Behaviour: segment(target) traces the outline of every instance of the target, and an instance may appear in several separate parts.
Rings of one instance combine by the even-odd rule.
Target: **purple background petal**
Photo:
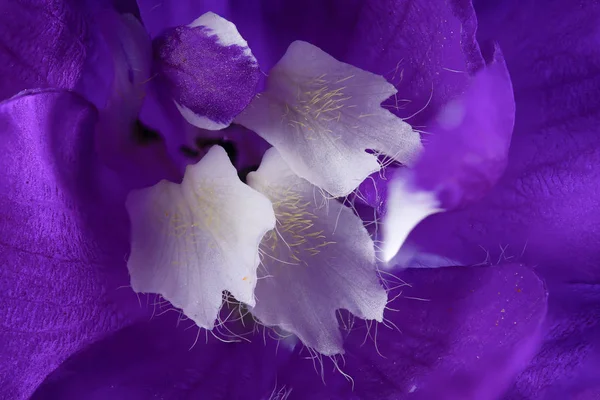
[[[600,285],[572,284],[561,288],[553,287],[550,292],[549,313],[545,326],[546,336],[541,349],[524,372],[518,376],[516,382],[503,399],[508,400],[535,399],[548,399],[552,400],[575,399],[577,395],[584,396],[586,389],[596,393],[596,397],[581,397],[591,400],[597,398],[600,393],[600,382],[597,377],[600,370]]]
[[[539,279],[527,268],[515,264],[489,268],[474,268],[452,267],[437,269],[411,269],[398,273],[398,277],[411,285],[400,288],[402,294],[388,306],[399,311],[389,311],[386,316],[401,332],[380,325],[376,330],[371,326],[371,338],[367,337],[365,327],[357,324],[346,340],[345,362],[340,362],[343,371],[354,379],[354,388],[338,374],[330,374],[331,366],[326,363],[325,374],[326,386],[320,383],[320,377],[313,369],[312,360],[305,360],[299,355],[281,374],[280,381],[294,388],[290,399],[310,398],[315,399],[469,399],[476,400],[495,399],[510,383],[513,377],[527,365],[539,342],[540,327],[546,312],[546,291]]]
[[[123,206],[108,201],[93,150],[93,132],[96,115],[91,105],[73,93],[56,91],[44,91],[17,97],[0,104],[0,145],[2,149],[0,188],[0,258],[3,262],[0,278],[0,351],[2,362],[0,366],[0,398],[26,399],[43,379],[66,358],[89,343],[124,326],[141,311],[132,291],[118,288],[129,283],[124,262],[127,249],[127,222]]]
[[[507,171],[494,190],[482,201],[463,210],[433,216],[420,225],[409,240],[427,251],[471,264],[481,263],[492,264],[506,260],[525,262],[537,266],[537,271],[547,282],[551,298],[545,343],[532,365],[519,379],[509,395],[509,399],[532,398],[568,398],[584,388],[588,373],[598,367],[598,344],[600,340],[596,323],[600,302],[597,296],[600,279],[599,224],[600,175],[597,166],[600,161],[600,97],[591,94],[600,92],[600,37],[598,33],[600,6],[593,1],[554,1],[542,4],[534,1],[516,2],[482,2],[479,11],[482,40],[494,39],[499,41],[512,77],[517,107],[516,121]]]
[[[431,136],[426,138],[425,149],[414,168],[413,184],[415,188],[435,193],[441,203],[441,207],[447,210],[482,198],[501,176],[504,170],[514,124],[515,108],[510,78],[501,54],[497,48],[494,61],[473,78],[465,94],[447,104],[438,116],[436,122],[431,128]]]
[[[195,399],[260,400],[267,398],[275,386],[275,370],[285,352],[283,348],[277,352],[275,342],[268,337],[265,343],[261,334],[247,336],[252,342],[224,343],[198,329],[191,321],[178,321],[179,313],[175,311],[124,329],[111,337],[90,347],[66,362],[37,391],[31,400],[48,400],[52,399],[71,400],[87,399],[92,400],[144,400],[156,398],[166,400]]]
[[[519,4],[514,8],[493,9],[488,19],[490,32],[483,31],[481,35],[498,35],[512,77],[517,107],[516,121],[506,174],[484,200],[464,210],[433,216],[416,229],[411,239],[425,249],[466,263],[495,262],[507,258],[540,265],[542,271],[552,271],[553,278],[597,283],[600,278],[600,260],[598,227],[600,223],[600,170],[596,167],[600,161],[600,97],[589,95],[600,91],[600,38],[596,29],[600,14],[600,7],[572,8],[569,2],[556,1],[551,6],[532,8],[533,3]],[[514,29],[493,30],[494,24],[505,27],[509,20]],[[570,11],[567,18],[563,15],[565,7]],[[538,28],[544,26],[544,37]],[[502,19],[502,10],[508,19]],[[572,34],[563,36],[568,29]]]

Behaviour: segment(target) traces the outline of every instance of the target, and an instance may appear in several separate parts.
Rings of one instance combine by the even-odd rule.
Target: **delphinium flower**
[[[477,4],[477,15],[469,2],[440,3],[395,1],[219,2],[139,0],[138,5],[85,2],[7,2],[2,8],[4,78],[1,88],[2,180],[2,341],[1,398],[85,398],[400,399],[572,398],[597,394],[598,303],[594,207],[595,103],[598,9],[594,2],[502,5]],[[516,104],[516,126],[509,154]]]

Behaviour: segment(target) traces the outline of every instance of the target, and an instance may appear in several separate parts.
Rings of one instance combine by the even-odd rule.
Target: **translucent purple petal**
[[[600,279],[598,264],[598,226],[600,222],[596,193],[600,190],[600,175],[597,166],[600,161],[600,138],[598,134],[600,99],[588,94],[600,91],[600,38],[593,32],[600,16],[598,7],[574,10],[561,1],[547,9],[531,7],[501,8],[488,19],[492,25],[503,11],[508,19],[528,22],[515,24],[519,29],[496,30],[486,33],[499,38],[513,82],[517,112],[507,170],[497,186],[484,200],[462,211],[434,216],[417,229],[413,239],[426,249],[467,263],[494,262],[507,258],[543,265],[542,269],[557,279],[596,282]],[[561,18],[563,6],[569,9],[569,18]],[[565,29],[574,31],[573,35],[562,37]],[[545,27],[542,33],[538,27]]]
[[[515,107],[510,79],[503,58],[497,48],[493,62],[473,78],[466,93],[445,105],[434,123],[429,129],[430,134],[422,156],[414,168],[412,183],[417,189],[436,193],[442,208],[449,209],[478,200],[485,195],[501,176],[505,167],[514,123]]]

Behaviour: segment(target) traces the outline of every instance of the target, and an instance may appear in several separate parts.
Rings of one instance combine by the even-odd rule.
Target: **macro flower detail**
[[[410,125],[379,105],[384,101],[397,93],[396,88],[382,77],[338,61],[314,45],[301,41],[295,41],[289,47],[285,55],[269,72],[265,91],[258,94],[246,109],[234,120],[254,131],[275,147],[292,170],[299,176],[336,197],[348,195],[369,175],[380,170],[383,164],[392,160],[411,165],[421,148],[420,136]],[[375,154],[369,154],[365,150],[372,150]]]
[[[247,43],[238,32],[234,24],[209,11],[201,16],[188,25],[168,29],[153,41],[157,73],[160,81],[164,84],[164,94],[171,97],[180,113],[190,124],[204,129],[217,130],[227,127],[236,115],[242,111],[254,96],[260,75],[259,66]]]
[[[250,311],[266,326],[275,325],[296,335],[307,346],[324,355],[343,353],[341,334],[338,327],[337,310],[344,309],[363,319],[382,321],[387,299],[386,291],[379,282],[377,271],[374,244],[362,222],[350,209],[334,199],[330,198],[317,188],[291,171],[275,148],[270,148],[266,153],[258,170],[249,174],[247,179],[250,186],[264,194],[272,201],[277,221],[275,228],[265,236],[261,244],[262,263],[258,270],[258,283],[256,289],[256,304]]]
[[[31,400],[127,399],[288,400],[584,400],[600,398],[600,277],[598,193],[600,189],[600,2],[596,0],[450,0],[442,3],[425,0],[8,0],[0,3],[0,166],[0,399]]]
[[[220,146],[214,146],[198,164],[188,167],[182,184],[162,181],[153,187],[132,192],[127,199],[127,209],[132,223],[131,250],[127,265],[131,276],[131,285],[135,292],[158,293],[180,309],[200,327],[211,329],[222,305],[222,291],[227,290],[238,300],[249,305],[255,305],[253,292],[256,285],[256,270],[259,263],[258,245],[264,234],[275,226],[275,218],[271,204],[266,197],[241,182],[225,151]]]
[[[395,93],[395,88],[381,77],[340,62],[307,42],[293,42],[281,62],[270,71],[267,92],[258,95],[236,120],[261,134],[275,146],[266,152],[257,171],[247,175],[248,185],[268,198],[275,214],[267,215],[266,207],[256,210],[237,177],[233,178],[233,167],[220,147],[213,148],[196,166],[189,166],[180,188],[174,183],[165,182],[129,196],[128,209],[132,222],[132,253],[128,262],[134,291],[161,294],[201,327],[212,329],[222,302],[220,290],[228,290],[236,300],[247,305],[260,323],[293,333],[307,346],[324,355],[343,354],[342,339],[337,320],[338,309],[345,309],[361,319],[382,321],[388,294],[379,281],[374,243],[359,217],[349,208],[330,196],[349,194],[370,174],[380,169],[385,160],[377,159],[384,153],[370,154],[365,150],[385,151],[395,160],[409,162],[421,148],[419,135],[406,123],[381,107],[380,103]],[[225,27],[230,33],[219,38],[227,44],[241,40],[233,24],[209,12],[189,26]],[[209,169],[228,168],[238,191],[216,187],[216,176],[206,185]],[[232,268],[227,253],[247,255],[229,282],[210,270]],[[247,233],[243,241],[227,233],[226,229]],[[282,123],[286,124],[278,138],[268,136]],[[300,167],[309,178],[302,178],[288,162]],[[193,70],[200,76],[210,67],[202,65]],[[297,69],[300,58],[311,61]],[[273,97],[263,111],[262,100]],[[220,204],[222,195],[232,204]],[[178,104],[182,115],[190,114]],[[255,211],[254,219],[243,215]],[[252,57],[249,48],[243,54]],[[262,224],[255,223],[265,215]],[[256,271],[260,250],[260,265]]]

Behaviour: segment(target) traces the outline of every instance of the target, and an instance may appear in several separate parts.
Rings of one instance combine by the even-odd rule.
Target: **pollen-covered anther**
[[[342,339],[336,316],[337,309],[346,309],[359,318],[381,321],[387,300],[387,293],[380,284],[377,277],[374,244],[359,218],[349,209],[291,171],[275,148],[270,148],[266,153],[258,170],[248,175],[248,184],[268,197],[272,202],[277,222],[274,230],[266,235],[261,244],[261,264],[258,269],[258,283],[255,291],[256,305],[250,310],[263,324],[277,327],[294,334],[307,346],[325,355],[342,354]]]
[[[133,291],[160,294],[201,327],[212,328],[222,303],[222,293],[225,289],[239,301],[252,306],[255,302],[253,293],[256,283],[256,270],[260,260],[258,247],[264,235],[275,226],[275,218],[271,202],[264,196],[241,182],[225,151],[215,145],[197,165],[188,166],[183,182],[179,184],[163,181],[150,188],[132,192],[127,199],[127,208],[132,224],[131,251],[127,264],[131,277]]]
[[[282,157],[294,172],[314,185],[335,196],[345,196],[353,190],[368,176],[382,168],[376,154],[369,154],[365,150],[372,150],[377,154],[386,154],[389,158],[410,165],[421,148],[420,137],[407,123],[381,107],[381,103],[396,93],[396,89],[382,77],[338,61],[314,46],[302,41],[293,42],[284,56],[270,72],[267,82],[266,91],[255,97],[249,106],[236,118],[237,122],[253,130],[278,149]]]

